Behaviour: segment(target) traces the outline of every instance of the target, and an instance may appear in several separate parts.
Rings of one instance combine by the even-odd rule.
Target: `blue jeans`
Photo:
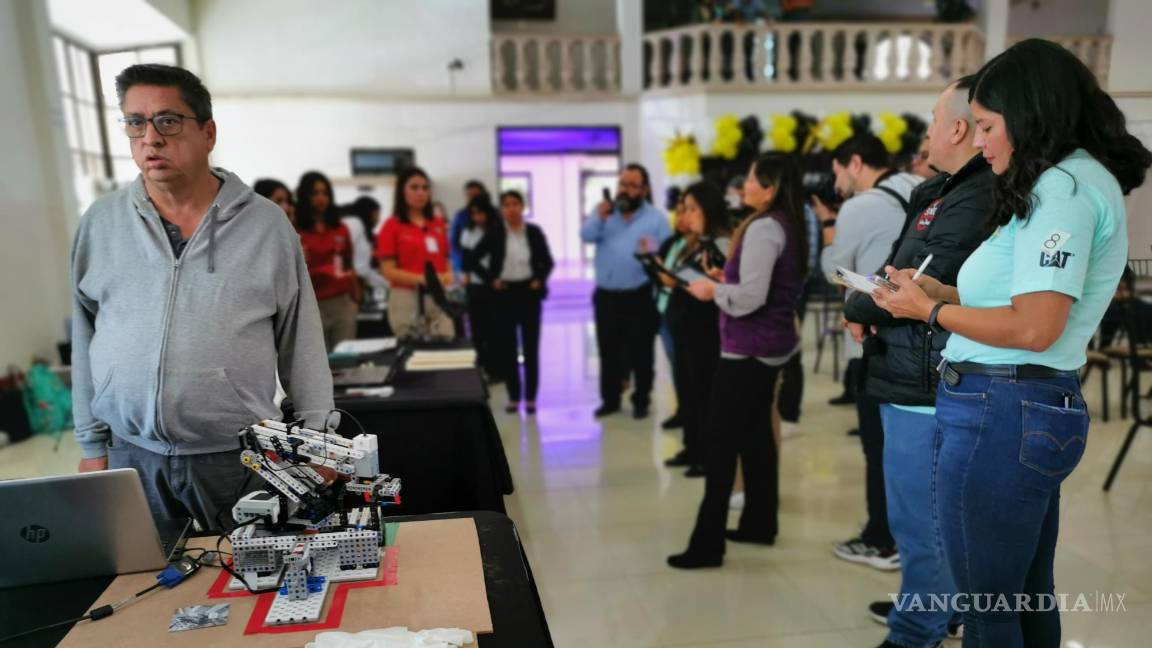
[[[901,566],[901,600],[906,602],[888,615],[889,641],[907,648],[933,647],[946,638],[948,624],[952,617],[952,611],[931,606],[931,595],[953,595],[956,588],[941,545],[932,486],[935,467],[937,425],[936,416],[899,409],[891,404],[882,404],[880,413],[884,432],[883,465],[889,525],[899,551]],[[910,602],[918,598],[923,608]]]
[[[1089,421],[1077,376],[1070,372],[1062,377],[1038,379],[1012,379],[964,374],[956,385],[940,382],[937,401],[939,440],[935,489],[945,551],[960,595],[980,594],[982,599],[970,598],[965,612],[964,648],[1059,648],[1060,623],[1058,610],[1043,611],[1046,602],[1037,595],[1054,593],[1053,564],[1058,533],[1060,484],[1078,464],[1085,450]],[[1013,609],[1006,611],[995,605],[1002,594]],[[1018,593],[1028,604],[1017,607]]]

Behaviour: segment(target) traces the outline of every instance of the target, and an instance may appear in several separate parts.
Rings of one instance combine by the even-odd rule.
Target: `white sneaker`
[[[869,566],[880,571],[895,571],[901,568],[899,555],[895,547],[882,548],[866,544],[861,538],[857,537],[844,542],[835,547],[834,554],[840,559]]]
[[[732,494],[729,501],[729,505],[730,509],[743,509],[745,504],[745,493],[741,491]]]
[[[784,439],[791,438],[799,435],[803,432],[799,427],[798,423],[794,422],[781,422],[780,426],[781,434],[781,438]]]

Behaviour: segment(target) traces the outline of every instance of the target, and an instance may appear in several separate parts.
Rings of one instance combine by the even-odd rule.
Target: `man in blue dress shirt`
[[[603,201],[585,221],[581,231],[582,241],[596,245],[595,258],[596,286],[594,304],[598,351],[600,360],[600,387],[602,403],[595,413],[597,418],[619,412],[624,382],[632,375],[634,380],[632,398],[634,419],[647,418],[654,375],[654,347],[659,321],[649,277],[635,255],[638,251],[654,253],[671,234],[666,215],[650,203],[651,191],[648,172],[642,165],[631,163],[621,172],[615,201]]]

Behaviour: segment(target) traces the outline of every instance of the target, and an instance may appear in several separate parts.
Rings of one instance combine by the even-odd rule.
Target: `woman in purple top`
[[[706,489],[687,551],[668,557],[669,566],[687,569],[722,565],[726,539],[772,546],[777,533],[778,486],[778,456],[772,426],[773,402],[779,370],[800,348],[794,319],[807,265],[801,172],[794,156],[768,152],[753,162],[743,189],[743,202],[754,210],[735,232],[725,268],[709,270],[712,278],[693,281],[687,289],[699,300],[714,300],[720,311],[721,356],[713,384],[709,426],[705,442]],[[737,530],[724,530],[739,456],[743,468],[746,502]]]

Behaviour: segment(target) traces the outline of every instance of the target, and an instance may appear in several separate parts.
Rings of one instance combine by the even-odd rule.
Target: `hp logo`
[[[50,536],[50,532],[47,528],[37,525],[31,525],[21,528],[20,533],[21,537],[29,543],[43,543],[49,540]]]

